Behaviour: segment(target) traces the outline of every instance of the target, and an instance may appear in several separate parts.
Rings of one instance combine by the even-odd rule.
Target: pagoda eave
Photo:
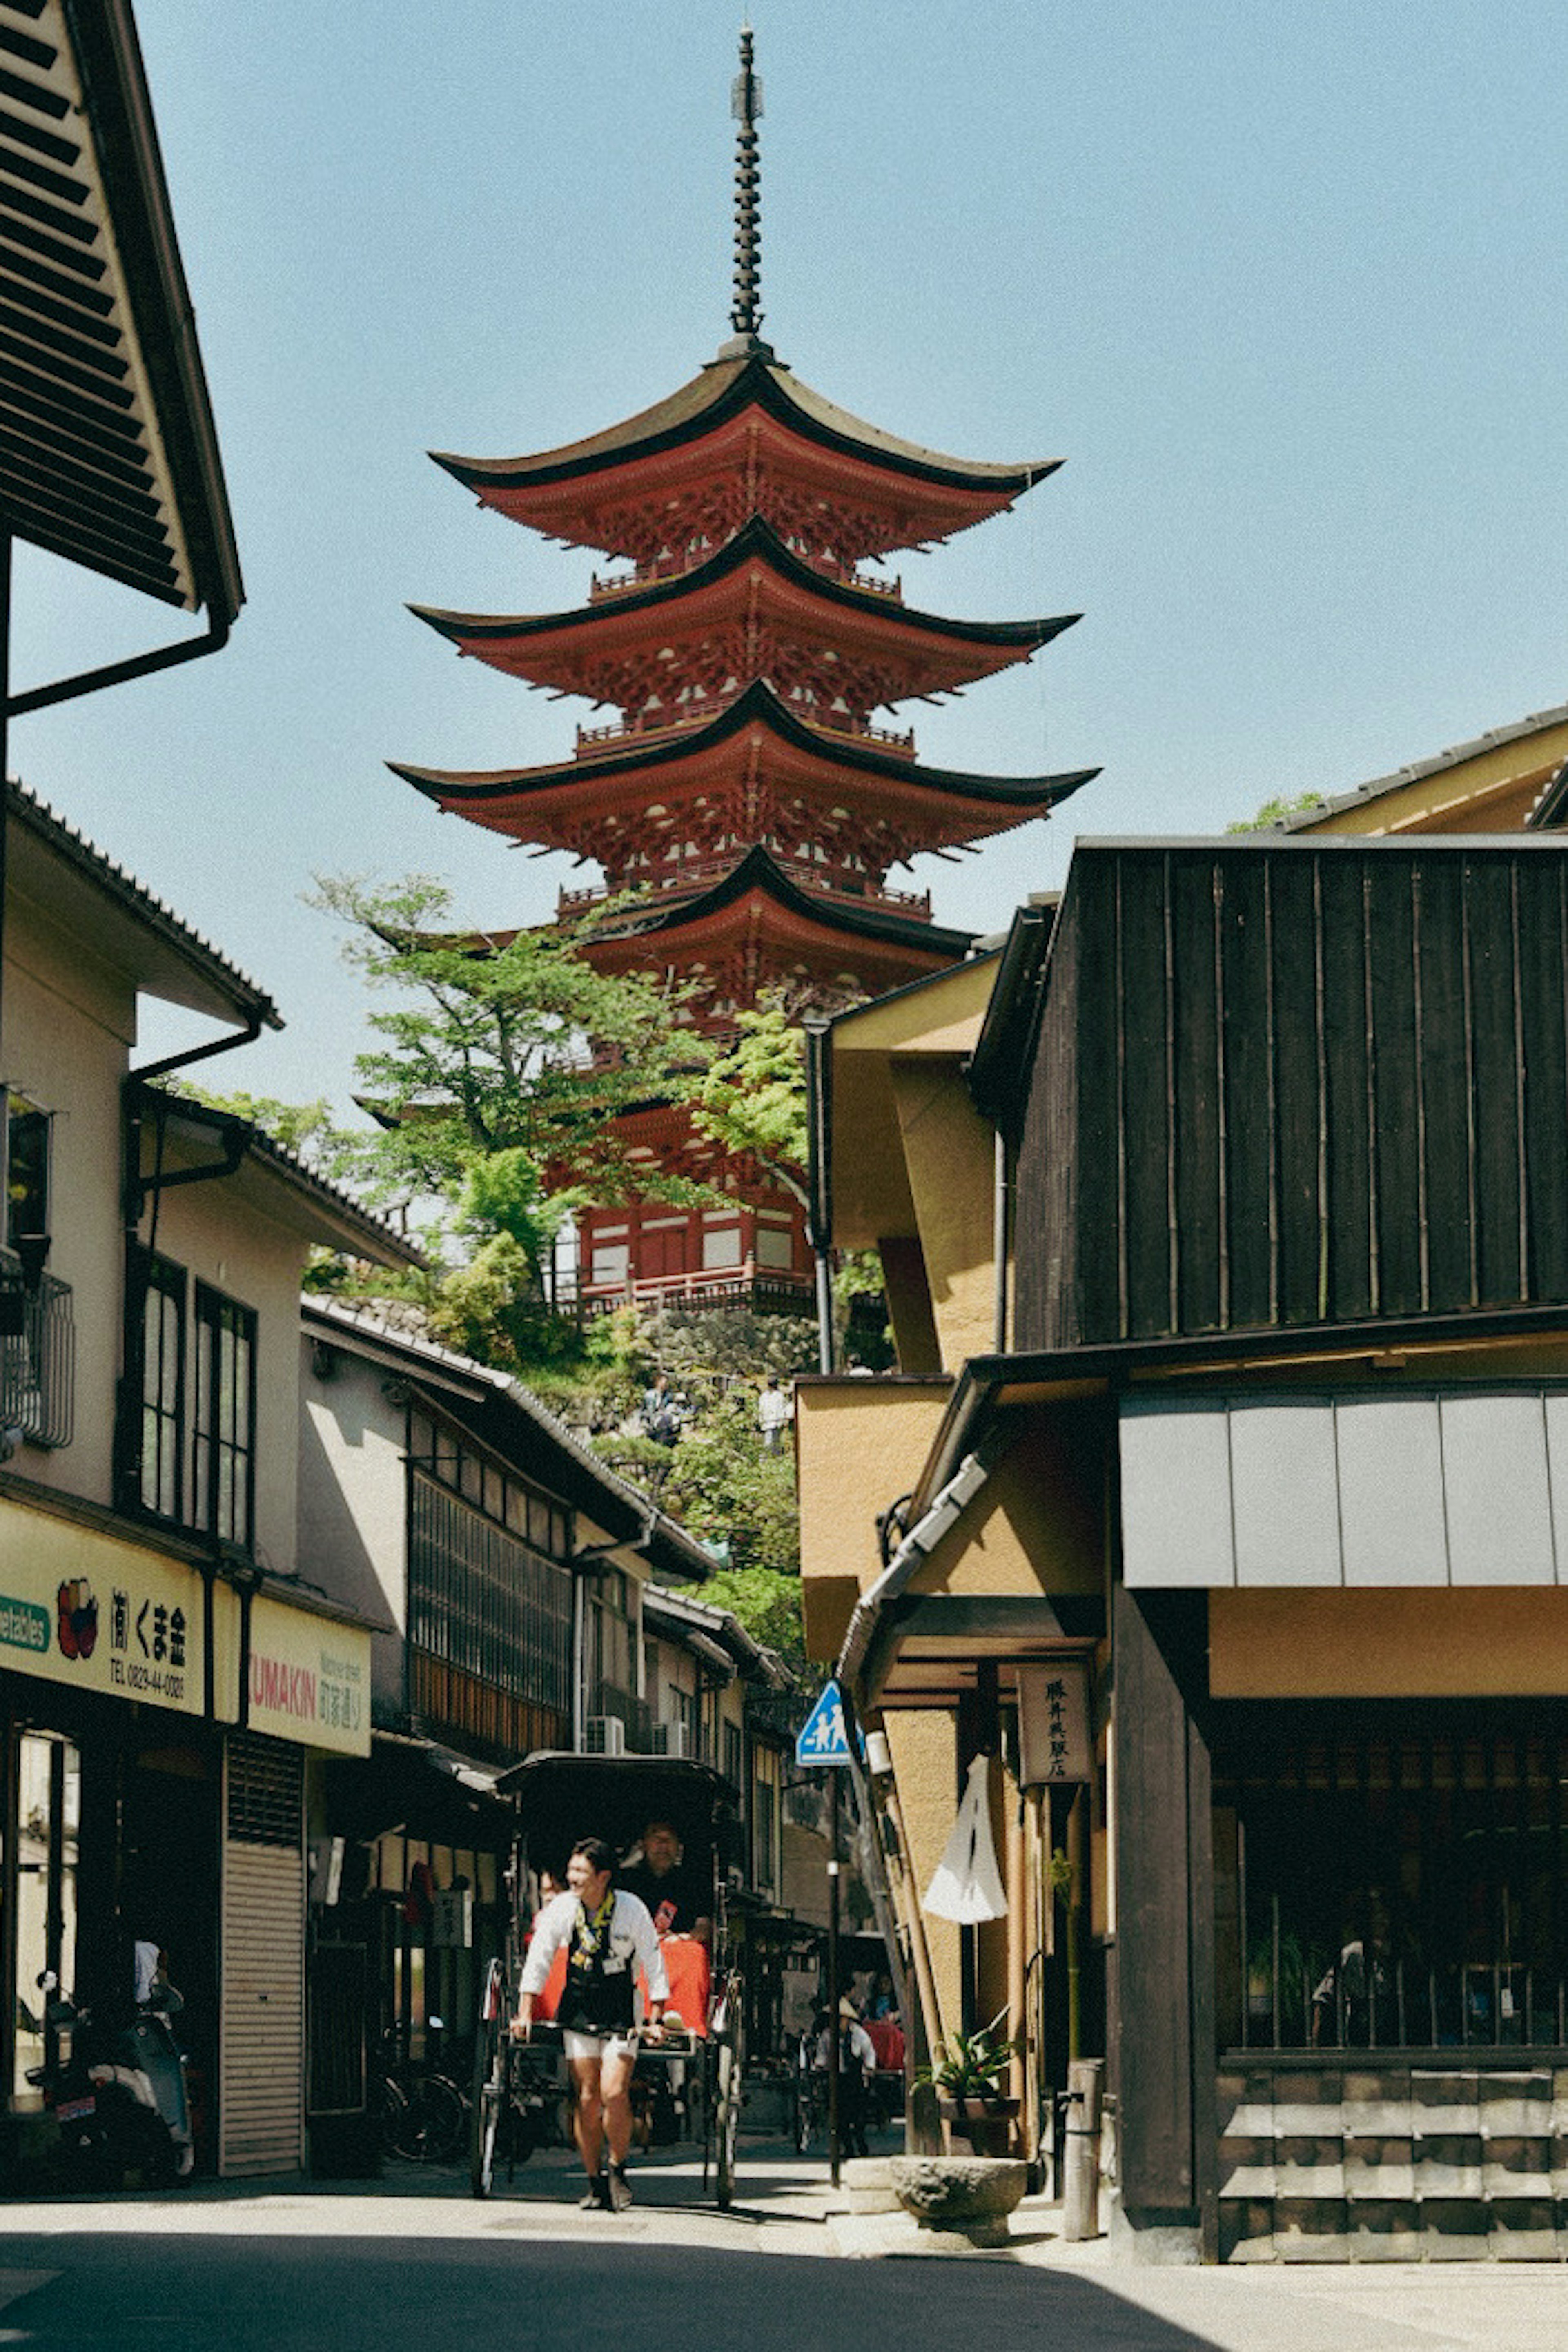
[[[447,812],[518,839],[547,842],[550,846],[576,847],[602,814],[647,806],[650,786],[674,804],[700,793],[731,793],[742,775],[760,773],[773,794],[792,791],[824,799],[847,793],[867,807],[895,809],[928,823],[941,815],[952,839],[1045,813],[1092,779],[1098,770],[1022,777],[996,777],[921,767],[906,753],[884,751],[841,730],[807,724],[764,684],[756,685],[702,724],[657,737],[628,733],[606,749],[531,769],[491,772],[447,772],[388,761],[391,771]],[[945,824],[949,812],[961,820],[954,830]]]
[[[679,909],[656,926],[622,933],[601,933],[584,944],[583,953],[596,969],[607,971],[656,968],[678,971],[689,980],[732,971],[743,959],[751,964],[749,994],[792,971],[843,982],[870,995],[963,961],[972,944],[971,936],[910,921],[885,930],[857,927],[789,908],[757,888],[719,908],[680,915]]]
[[[647,770],[632,769],[612,783],[602,775],[588,779],[571,770],[552,772],[544,782],[488,794],[451,793],[420,772],[398,767],[394,771],[441,807],[521,845],[578,853],[594,844],[602,851],[648,831],[650,785]],[[868,790],[862,784],[851,797],[858,828],[890,833],[889,863],[913,849],[944,847],[1001,833],[1048,814],[1097,772],[1041,779],[972,794],[962,790],[962,781],[911,771]],[[705,762],[659,775],[665,830],[679,835],[697,802],[696,818],[708,824],[718,807],[750,806],[758,831],[773,831],[771,813],[794,801],[815,806],[816,825],[825,839],[837,832],[832,815],[840,806],[834,770],[776,768],[761,784],[745,778],[738,758],[728,773],[707,774]]]
[[[885,525],[865,541],[865,552],[941,540],[1008,506],[1060,465],[1059,458],[991,465],[948,456],[883,432],[804,385],[782,363],[754,357],[716,362],[665,400],[598,435],[531,456],[489,459],[431,451],[434,460],[488,505],[548,534],[616,553],[630,551],[618,517],[734,464],[734,445],[805,487],[885,512]]]
[[[559,614],[469,614],[414,604],[410,610],[464,653],[534,684],[626,708],[635,706],[638,684],[684,682],[690,647],[721,648],[748,679],[767,671],[770,647],[775,669],[814,669],[879,688],[861,707],[943,692],[1025,658],[1075,623],[1077,614],[980,624],[921,612],[867,588],[847,586],[798,560],[765,526],[750,525],[705,562],[682,574]]]

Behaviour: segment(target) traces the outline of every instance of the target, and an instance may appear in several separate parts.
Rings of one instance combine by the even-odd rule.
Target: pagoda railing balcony
[[[703,544],[682,553],[664,556],[624,572],[590,576],[589,603],[605,602],[688,573],[712,559],[721,542]],[[886,580],[813,551],[796,541],[788,541],[792,553],[811,569],[839,584],[902,604],[901,575]]]
[[[576,756],[596,752],[611,745],[656,740],[710,722],[735,698],[733,695],[711,696],[624,720],[590,728],[577,727],[575,740]],[[804,723],[826,735],[845,737],[912,761],[917,750],[914,730],[896,731],[874,726],[868,720],[790,697],[791,705]]]
[[[858,875],[825,868],[780,855],[777,862],[794,883],[816,895],[888,909],[916,919],[930,920],[931,911],[931,894],[894,890]],[[615,886],[615,891],[631,887],[661,897],[672,893],[688,894],[720,880],[734,867],[738,853],[732,849],[718,856],[671,862],[637,874]],[[558,897],[557,919],[575,919],[614,894],[608,886],[592,886],[575,890],[562,889]],[[635,918],[637,908],[628,908],[628,918]]]
[[[801,713],[806,723],[823,732],[843,735],[912,760],[917,750],[913,730],[900,732],[877,727],[866,720],[822,711],[819,708],[806,707]]]
[[[722,1308],[754,1308],[762,1311],[808,1312],[815,1300],[815,1279],[809,1275],[742,1267],[727,1269],[684,1273],[605,1285],[581,1281],[577,1294],[579,1311],[584,1318],[594,1318],[632,1305],[651,1312],[662,1308],[695,1311]]]

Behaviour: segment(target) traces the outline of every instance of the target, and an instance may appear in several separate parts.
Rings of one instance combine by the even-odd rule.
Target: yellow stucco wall
[[[905,1833],[908,1899],[917,1903],[938,1865],[956,1816],[958,1797],[956,1725],[952,1717],[942,1710],[905,1710],[887,1712],[882,1720],[889,1739]],[[943,2035],[958,2031],[962,2021],[960,1930],[955,1924],[922,1914]]]
[[[955,1526],[932,1550],[914,1580],[913,1591],[960,1595],[1035,1595],[1043,1591],[1081,1595],[1100,1592],[1104,1581],[1103,1446],[1087,1444],[1080,1412],[1040,1407],[1030,1414],[1020,1434]]]
[[[836,1656],[857,1598],[880,1571],[876,1515],[913,1487],[929,1452],[950,1392],[946,1381],[910,1381],[847,1377],[816,1378],[797,1383],[796,1432],[804,1609],[808,1653],[816,1659]]]
[[[960,1064],[954,1060],[899,1056],[889,1066],[899,1126],[944,1369],[956,1371],[970,1356],[988,1353],[995,1344],[993,1202],[994,1132],[974,1109]]]
[[[1298,1696],[1554,1696],[1568,1694],[1568,1588],[1503,1588],[1472,1589],[1225,1591],[1210,1594],[1210,1686],[1215,1697]]]

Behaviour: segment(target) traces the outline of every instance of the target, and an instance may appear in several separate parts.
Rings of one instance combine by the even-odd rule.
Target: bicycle
[[[390,2153],[413,2162],[450,2162],[461,2155],[467,2140],[469,2101],[458,2084],[431,2062],[419,2066],[396,2055],[395,2034],[389,2032],[390,2057],[384,2049],[385,2070],[381,2080],[381,2132],[384,2147]],[[431,2019],[431,2030],[440,2032],[440,2020]]]

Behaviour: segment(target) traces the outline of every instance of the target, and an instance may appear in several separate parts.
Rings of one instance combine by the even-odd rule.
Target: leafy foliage
[[[995,2098],[1001,2095],[1011,2055],[1011,2044],[1001,2030],[1005,2009],[985,2027],[969,2034],[959,2032],[945,2038],[945,2053],[935,2065],[920,2069],[916,2083],[931,2085],[952,2100]]]
[[[777,1653],[800,1678],[805,1678],[806,1668],[801,1603],[802,1592],[800,1576],[773,1569],[757,1568],[720,1570],[700,1588],[700,1600],[730,1611],[759,1643]]]
[[[1227,835],[1247,834],[1266,829],[1292,815],[1324,806],[1322,794],[1315,789],[1309,789],[1294,796],[1278,796],[1264,803],[1251,818],[1234,821],[1226,827]]]
[[[711,1063],[696,1085],[692,1100],[692,1123],[733,1156],[750,1155],[804,1205],[810,1206],[806,1184],[808,1152],[804,1030],[791,1021],[781,1002],[776,1000],[737,1014],[738,1042]]]
[[[323,1097],[301,1106],[242,1091],[218,1092],[186,1082],[183,1090],[207,1107],[244,1119],[296,1157],[310,1164],[330,1168],[337,1157],[341,1138],[328,1097]]]
[[[599,972],[580,951],[590,925],[484,936],[455,930],[451,889],[437,878],[416,875],[387,886],[352,877],[319,877],[313,902],[350,926],[344,956],[388,1002],[369,1018],[377,1043],[355,1060],[356,1079],[380,1131],[351,1139],[347,1155],[373,1199],[463,1198],[470,1228],[510,1234],[535,1269],[551,1234],[574,1206],[656,1191],[662,1197],[707,1198],[705,1188],[631,1164],[615,1124],[617,1113],[649,1100],[683,1099],[710,1055],[685,1025],[692,988],[643,975]]]
[[[799,1546],[793,1449],[786,1444],[773,1452],[763,1449],[756,1425],[756,1389],[739,1382],[700,1412],[670,1452],[669,1469],[660,1492],[661,1504],[700,1540],[727,1545],[730,1566],[736,1570],[763,1569],[799,1577]]]

